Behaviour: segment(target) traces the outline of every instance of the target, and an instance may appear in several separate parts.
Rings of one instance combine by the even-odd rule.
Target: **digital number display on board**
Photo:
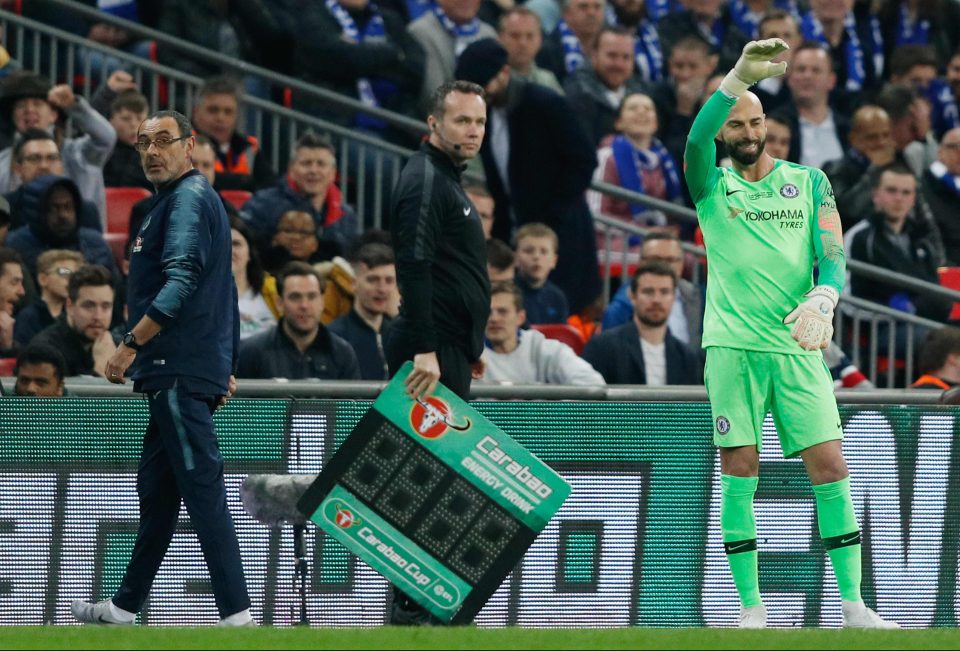
[[[413,368],[409,361],[395,376],[300,501],[298,507],[318,525],[442,621],[468,624],[496,589],[570,493],[570,486],[548,467],[440,384],[434,393],[414,400],[406,394],[404,381]]]

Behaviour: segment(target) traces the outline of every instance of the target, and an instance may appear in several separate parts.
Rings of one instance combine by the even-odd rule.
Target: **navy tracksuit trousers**
[[[216,603],[221,619],[250,607],[235,528],[227,504],[223,472],[224,464],[218,445],[212,417],[217,401],[217,396],[200,396],[187,393],[178,381],[171,388],[147,393],[150,417],[138,471],[137,487],[140,515],[138,535],[127,570],[113,601],[117,607],[132,612],[140,611],[174,534],[182,501],[185,505],[198,538],[209,571]]]

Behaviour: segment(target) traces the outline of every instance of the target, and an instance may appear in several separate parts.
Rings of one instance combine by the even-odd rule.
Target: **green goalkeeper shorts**
[[[721,347],[709,347],[706,352],[705,383],[711,405],[715,445],[722,447],[756,446],[759,452],[762,446],[762,428],[766,413],[771,411],[785,457],[793,457],[805,449],[826,441],[842,439],[843,434],[831,376],[822,356],[796,355],[751,351]]]

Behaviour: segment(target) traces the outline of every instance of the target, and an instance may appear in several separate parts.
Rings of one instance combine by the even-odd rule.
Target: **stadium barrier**
[[[549,388],[479,387],[475,394],[488,397],[511,394],[533,400],[474,400],[474,407],[568,478],[574,493],[477,618],[480,626],[730,626],[736,622],[738,606],[719,535],[719,468],[712,442],[711,416],[702,388],[642,389],[627,387],[603,389],[601,400],[544,400]],[[148,411],[141,399],[1,399],[0,407],[0,624],[68,624],[70,600],[108,597],[120,580],[137,528],[135,473]],[[853,497],[863,529],[864,595],[882,614],[908,627],[957,626],[957,573],[960,520],[960,454],[957,410],[935,405],[937,391],[841,393],[844,448],[853,478]],[[244,395],[337,395],[328,399],[237,398],[215,416],[226,463],[228,497],[238,532],[255,615],[263,624],[289,625],[297,620],[292,535],[255,523],[240,506],[238,484],[251,473],[317,473],[370,405],[369,399],[346,399],[347,394],[374,396],[381,385],[354,383],[349,387],[300,383],[242,383]],[[840,601],[817,531],[814,499],[801,461],[783,459],[770,421],[765,424],[757,509],[762,589],[775,626],[840,625]],[[308,618],[313,626],[374,626],[384,623],[389,591],[386,581],[311,525],[308,534]],[[142,616],[142,624],[165,625],[215,623],[217,616],[199,546],[185,513]],[[70,383],[73,394],[96,394],[93,383]]]
[[[255,126],[253,130],[275,170],[284,170],[287,154],[301,134],[309,130],[331,133],[338,147],[338,167],[351,181],[342,183],[345,201],[355,206],[360,217],[357,228],[382,227],[389,193],[412,150],[248,94],[241,104]],[[80,91],[89,98],[94,76],[105,77],[105,69],[91,70],[88,57],[79,56],[82,50],[92,50],[124,61],[147,96],[152,108],[173,106],[189,114],[202,79],[0,9],[0,26],[6,43],[13,43],[12,54],[17,61],[29,59],[34,69],[55,79],[80,80]],[[924,332],[943,325],[883,306],[844,296],[835,320],[835,341],[875,385],[891,388],[912,382],[917,348]],[[367,107],[354,99],[207,49],[69,0],[38,0],[78,15],[103,21],[238,74],[285,86],[345,111],[360,111],[411,133],[425,133],[425,124],[379,108]],[[604,301],[609,300],[614,278],[626,279],[638,260],[636,250],[631,251],[628,242],[631,235],[643,235],[648,229],[598,214],[593,217],[604,244],[599,256],[602,267]],[[854,260],[846,261],[850,273],[899,286],[910,292],[953,302],[960,301],[960,292]],[[695,223],[697,215],[691,209],[605,183],[593,182],[590,189],[610,197],[641,204],[683,222]],[[691,273],[694,282],[702,281],[704,249],[684,243],[684,248],[695,260]]]

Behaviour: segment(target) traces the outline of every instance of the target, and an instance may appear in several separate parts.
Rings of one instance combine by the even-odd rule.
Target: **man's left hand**
[[[805,295],[806,300],[801,303],[788,315],[784,318],[783,323],[788,325],[792,323],[791,335],[801,348],[808,351],[824,349],[829,346],[834,331],[833,326],[834,310],[839,300],[839,293],[832,287],[825,285],[818,285]]]
[[[471,376],[473,380],[481,380],[484,376],[486,364],[484,359],[482,357],[475,361],[471,363]]]
[[[126,380],[124,374],[133,362],[136,356],[136,351],[122,344],[120,344],[105,365],[105,376],[110,383],[121,384],[125,384]]]
[[[227,393],[219,398],[218,407],[225,406],[227,402],[235,393],[237,389],[237,381],[235,376],[231,375],[229,378],[228,383]]]

